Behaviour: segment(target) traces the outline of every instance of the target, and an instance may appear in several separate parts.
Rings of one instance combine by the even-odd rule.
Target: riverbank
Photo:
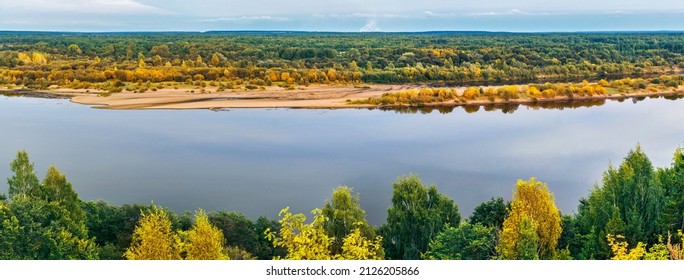
[[[372,85],[350,86],[336,85],[332,86],[324,85],[314,85],[307,87],[300,87],[290,90],[279,87],[266,87],[262,89],[250,90],[236,90],[217,92],[215,88],[206,88],[203,93],[187,88],[168,88],[141,93],[125,92],[109,94],[95,90],[69,89],[54,89],[34,91],[0,88],[0,92],[6,95],[19,95],[46,98],[68,98],[73,102],[86,105],[91,105],[96,108],[125,110],[146,109],[211,109],[234,108],[307,108],[311,109],[356,108],[385,108],[408,107],[409,105],[394,104],[388,105],[362,104],[350,104],[350,101],[362,100],[374,97],[378,97],[385,93],[413,89],[418,89],[425,86],[417,85]],[[522,98],[506,100],[500,99],[453,100],[421,104],[421,106],[461,106],[472,105],[476,106],[510,104],[525,104],[549,102],[564,102],[580,100],[601,100],[675,95],[684,94],[684,87],[680,86],[678,88],[659,91],[640,91],[629,93],[616,93],[603,95],[585,96],[558,96],[551,98]],[[461,93],[465,88],[453,88]]]

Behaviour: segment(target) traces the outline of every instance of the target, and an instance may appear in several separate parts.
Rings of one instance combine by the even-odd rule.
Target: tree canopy
[[[429,249],[423,257],[432,260],[485,260],[492,259],[495,255],[496,234],[494,228],[488,227],[478,223],[472,224],[467,222],[463,222],[457,227],[448,227],[438,234],[429,244]]]
[[[346,186],[341,186],[333,190],[332,198],[326,202],[322,210],[322,215],[326,217],[326,221],[323,226],[328,235],[334,238],[332,248],[333,254],[338,254],[342,252],[342,246],[346,237],[355,230],[358,229],[360,234],[369,239],[374,239],[376,235],[374,228],[367,223],[365,211],[361,207],[359,203],[359,194],[352,195],[352,189]]]
[[[422,254],[428,250],[429,242],[446,227],[451,226],[456,227],[460,222],[460,215],[457,204],[451,199],[440,193],[434,185],[428,186],[424,185],[417,175],[399,177],[393,185],[392,203],[388,210],[387,223],[381,227],[380,233],[383,237],[386,254],[389,259],[420,259]]]
[[[512,259],[529,258],[533,256],[530,252],[531,248],[535,248],[537,258],[549,259],[553,257],[557,243],[562,231],[560,213],[555,204],[553,195],[548,189],[545,183],[538,181],[534,177],[526,181],[518,180],[513,195],[513,199],[511,203],[511,209],[508,216],[504,221],[497,250],[503,259]],[[524,249],[520,249],[522,240],[526,242]],[[525,255],[520,255],[521,251]]]

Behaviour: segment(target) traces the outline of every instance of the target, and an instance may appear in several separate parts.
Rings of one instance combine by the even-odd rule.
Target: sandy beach
[[[365,107],[357,105],[347,105],[347,100],[365,99],[369,97],[379,96],[387,92],[402,90],[418,87],[419,86],[401,85],[335,86],[317,85],[289,90],[278,87],[268,87],[264,90],[242,90],[226,91],[217,93],[215,88],[206,88],[210,93],[191,92],[187,89],[165,89],[140,93],[122,92],[105,97],[94,94],[85,94],[81,92],[69,93],[63,90],[60,94],[73,94],[71,101],[82,104],[95,105],[96,108],[117,109],[202,109],[225,108],[332,108]]]

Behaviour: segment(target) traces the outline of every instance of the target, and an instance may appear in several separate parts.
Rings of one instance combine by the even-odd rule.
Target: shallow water
[[[534,176],[548,184],[562,212],[574,212],[580,197],[586,196],[611,162],[616,165],[639,142],[656,166],[669,166],[674,149],[684,143],[684,100],[653,99],[614,101],[568,106],[519,106],[404,109],[397,111],[357,109],[324,110],[256,109],[234,109],[217,112],[206,110],[167,111],[163,110],[124,111],[95,109],[66,100],[0,96],[0,179],[10,176],[9,164],[21,148],[27,150],[41,178],[49,165],[54,164],[65,173],[83,200],[102,199],[114,204],[151,202],[180,211],[197,209],[238,211],[255,218],[263,214],[275,219],[280,208],[290,206],[293,211],[309,213],[313,208],[321,207],[336,185],[349,185],[360,193],[361,203],[372,224],[383,224],[392,193],[392,184],[398,176],[412,172],[419,174],[425,183],[432,183],[456,201],[465,217],[478,204],[496,195],[510,199],[516,180]],[[7,186],[3,183],[0,192],[6,192]]]

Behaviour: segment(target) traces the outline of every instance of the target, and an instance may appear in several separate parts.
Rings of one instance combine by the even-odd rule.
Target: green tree
[[[473,224],[467,222],[463,222],[457,227],[451,227],[447,228],[441,232],[430,242],[428,251],[424,254],[423,258],[433,260],[485,260],[492,259],[495,255],[495,245],[496,241],[494,228],[485,226],[479,223]]]
[[[56,202],[48,202],[44,200],[34,199],[24,196],[18,196],[10,203],[0,203],[0,253],[1,259],[52,260],[88,260],[97,258],[97,251],[94,241],[87,236],[87,230],[83,222],[72,220],[67,210]]]
[[[539,252],[540,242],[540,238],[537,233],[538,231],[537,226],[534,221],[527,216],[524,216],[517,228],[518,232],[519,239],[515,246],[515,250],[516,258],[520,260],[538,260],[540,257]]]
[[[17,195],[32,196],[41,193],[40,187],[41,188],[39,181],[34,171],[34,164],[29,161],[28,154],[23,149],[17,153],[17,158],[10,163],[11,169],[14,174],[12,177],[7,179],[9,187],[9,198],[14,199]]]
[[[387,223],[380,228],[380,233],[383,237],[384,245],[386,252],[386,257],[390,259],[419,259],[428,248],[429,242],[447,226],[457,226],[460,222],[460,215],[457,206],[453,200],[440,193],[434,185],[425,186],[416,175],[412,175],[400,177],[393,185],[392,203],[388,211]]]
[[[649,248],[644,257],[645,260],[669,260],[670,258],[670,253],[666,245],[662,236],[659,236],[659,238],[658,243],[655,244]]]
[[[64,207],[68,212],[72,220],[79,221],[84,219],[85,217],[84,213],[80,206],[81,201],[78,197],[78,195],[73,189],[71,183],[66,180],[66,176],[60,173],[58,169],[54,166],[50,166],[43,181],[43,191],[48,201],[55,201]]]
[[[255,224],[250,219],[242,214],[234,212],[227,212],[221,211],[219,212],[213,212],[208,214],[208,218],[211,224],[221,230],[224,238],[226,246],[237,247],[241,248],[249,252],[256,252],[258,235],[263,235],[263,230],[257,234]],[[268,247],[272,247],[270,241]]]
[[[488,201],[482,203],[474,208],[474,210],[469,219],[470,223],[474,224],[479,223],[485,226],[500,229],[502,228],[504,220],[508,214],[508,211],[510,207],[510,203],[504,203],[504,199],[500,197],[496,198],[492,198]]]
[[[662,233],[669,231],[676,232],[679,230],[684,230],[684,148],[680,148],[675,151],[672,164],[670,168],[663,169],[659,169],[657,173],[658,181],[661,182],[664,192],[664,204],[662,214],[659,219],[659,223]]]
[[[537,251],[538,258],[550,259],[554,256],[557,243],[562,231],[560,213],[555,204],[553,195],[545,184],[536,180],[534,177],[527,181],[518,180],[513,196],[509,216],[505,219],[497,248],[499,255],[504,259],[515,259],[531,257],[527,252],[525,256],[518,255],[518,246],[524,236],[520,234],[526,232],[519,228],[523,225],[530,227],[522,221],[525,219],[529,219],[536,232],[538,239]]]
[[[255,247],[250,250],[258,259],[263,260],[270,260],[276,258],[284,258],[287,253],[286,247],[278,246],[273,246],[273,244],[266,236],[265,232],[269,231],[278,232],[280,231],[280,225],[278,221],[272,220],[262,216],[257,219],[254,224],[254,231],[256,234],[256,238]]]
[[[221,231],[209,223],[209,219],[204,211],[200,209],[195,213],[195,221],[193,227],[186,233],[187,237],[183,247],[186,254],[185,259],[190,260],[224,260],[228,259],[227,255],[223,252],[224,248],[224,238]]]
[[[139,218],[126,216],[123,207],[112,206],[103,201],[88,201],[81,204],[85,217],[85,222],[89,235],[94,238],[97,245],[100,250],[99,255],[99,259],[107,260],[114,259],[123,259],[123,254],[130,243],[131,234],[138,219]],[[129,223],[133,225],[126,225]]]
[[[364,238],[371,239],[375,238],[375,230],[367,223],[365,212],[361,207],[359,203],[359,194],[352,195],[352,189],[346,186],[341,186],[333,190],[331,201],[327,201],[322,209],[322,213],[326,218],[324,225],[327,234],[334,238],[332,250],[333,254],[340,254],[342,251],[342,246],[344,242],[344,238],[354,230],[359,229]]]
[[[607,241],[606,236],[619,234],[623,235],[627,244],[636,244],[640,242],[646,245],[657,243],[657,236],[661,227],[658,223],[664,202],[663,190],[650,161],[638,145],[635,150],[631,150],[617,169],[612,166],[603,174],[603,184],[595,186],[586,200],[580,203],[578,210],[577,218],[580,222],[579,233],[585,235],[593,231],[593,237],[597,240],[592,244],[598,244],[590,254],[595,258],[606,259],[610,257],[611,248]]]
[[[180,240],[172,230],[170,221],[167,212],[153,204],[152,209],[147,213],[143,213],[139,222],[133,234],[131,245],[123,256],[130,260],[180,260]]]

